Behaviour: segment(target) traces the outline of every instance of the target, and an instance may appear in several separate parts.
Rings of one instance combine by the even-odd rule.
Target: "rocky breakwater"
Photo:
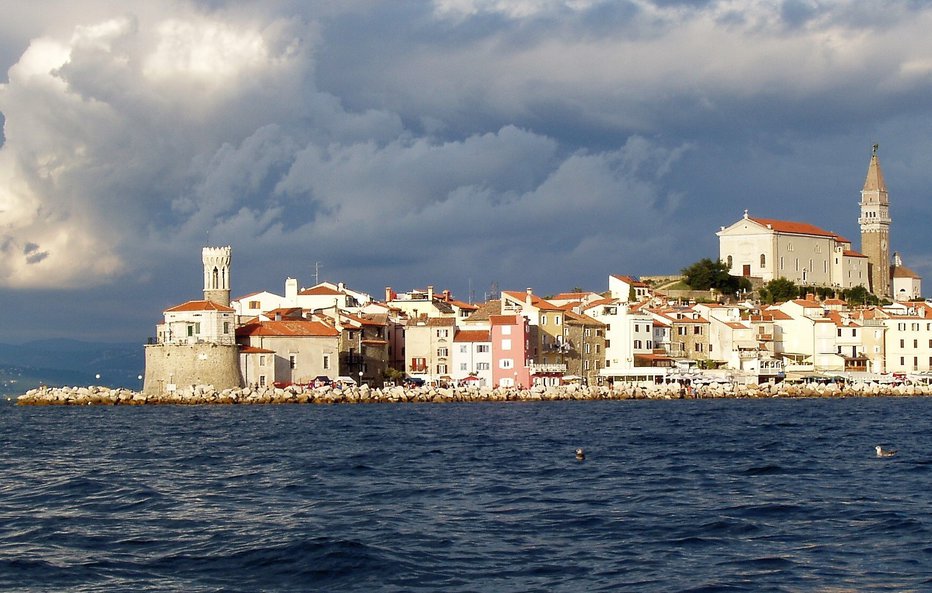
[[[209,385],[200,385],[158,395],[145,394],[126,389],[93,386],[85,387],[40,387],[18,397],[17,405],[158,405],[254,404],[324,404],[535,401],[712,398],[766,398],[777,397],[800,398],[892,396],[923,396],[932,394],[932,386],[884,385],[875,383],[800,385],[782,383],[774,385],[709,385],[688,389],[676,384],[641,386],[618,384],[613,386],[585,387],[571,385],[525,389],[477,387],[442,388],[426,387],[415,388],[391,387],[383,388],[355,387],[342,389],[325,387],[311,389],[295,386],[284,388],[246,388],[217,390]]]

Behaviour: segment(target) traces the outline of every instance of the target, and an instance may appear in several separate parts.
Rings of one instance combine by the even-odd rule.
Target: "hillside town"
[[[377,387],[399,384],[467,385],[520,388],[565,385],[599,386],[621,382],[648,383],[717,381],[747,384],[867,378],[883,381],[932,379],[932,307],[921,298],[921,278],[904,266],[898,253],[891,259],[889,199],[875,144],[859,202],[860,252],[847,239],[810,223],[752,216],[749,212],[718,231],[721,262],[732,276],[748,279],[753,289],[734,292],[685,290],[663,280],[609,273],[605,287],[541,296],[531,288],[504,290],[481,303],[467,302],[433,286],[398,291],[388,286],[380,299],[340,283],[322,282],[303,288],[295,278],[285,278],[282,294],[265,289],[234,298],[230,294],[232,247],[204,247],[204,297],[168,308],[146,350],[145,393],[157,394],[200,383],[218,387],[316,385],[339,382]],[[764,303],[758,289],[780,278],[810,289],[803,297]],[[875,304],[850,304],[838,296],[859,286],[876,297]]]

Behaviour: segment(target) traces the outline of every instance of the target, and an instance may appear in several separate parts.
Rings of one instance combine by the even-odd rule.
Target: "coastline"
[[[613,387],[584,387],[572,385],[530,389],[473,387],[453,388],[435,388],[431,387],[370,389],[366,386],[342,389],[329,387],[311,388],[298,387],[253,389],[245,388],[218,390],[209,385],[195,386],[164,394],[147,394],[126,389],[94,386],[82,387],[42,387],[31,390],[15,399],[15,404],[22,406],[72,405],[223,405],[324,404],[486,402],[585,400],[693,399],[814,398],[851,397],[903,397],[932,395],[932,385],[885,385],[873,383],[795,385],[782,383],[773,385],[703,385],[687,391],[677,384],[648,385],[617,384]]]

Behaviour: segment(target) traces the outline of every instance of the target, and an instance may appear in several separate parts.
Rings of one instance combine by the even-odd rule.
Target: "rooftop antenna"
[[[314,267],[315,286],[319,284],[319,269],[321,266],[320,262],[315,262]]]

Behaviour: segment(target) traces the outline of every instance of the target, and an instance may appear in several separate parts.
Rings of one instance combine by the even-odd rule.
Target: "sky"
[[[287,276],[307,287],[325,279],[382,297],[387,285],[400,292],[432,285],[463,300],[480,301],[494,288],[550,294],[575,288],[604,292],[608,276],[673,274],[703,257],[718,258],[717,231],[749,211],[752,216],[808,222],[846,237],[859,249],[858,204],[873,144],[877,143],[891,201],[891,245],[909,267],[932,283],[932,242],[928,237],[932,167],[932,7],[920,1],[590,0],[148,0],[143,4],[112,0],[0,0],[0,302],[0,343],[59,338],[145,342],[168,307],[202,297],[202,246],[232,245],[232,296],[267,290],[281,294]]]

